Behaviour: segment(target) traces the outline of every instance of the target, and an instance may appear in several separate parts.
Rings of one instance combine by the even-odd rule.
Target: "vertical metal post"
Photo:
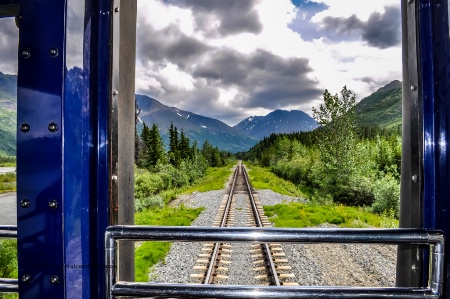
[[[403,118],[402,141],[401,191],[400,214],[400,228],[418,228],[422,227],[422,201],[423,197],[422,188],[422,158],[423,154],[422,147],[422,133],[421,100],[420,96],[421,88],[419,84],[418,46],[418,18],[417,13],[419,5],[418,0],[402,0],[402,29],[403,63],[403,101],[402,108]],[[421,259],[419,256],[419,250],[417,246],[407,246],[401,245],[398,250],[397,273],[396,282],[397,286],[420,286],[420,281]]]
[[[404,59],[403,118],[402,185],[400,223],[401,227],[410,227],[440,229],[450,234],[450,203],[448,199],[450,197],[449,180],[450,160],[447,156],[449,144],[450,110],[448,106],[450,102],[450,65],[448,0],[409,0],[402,2]],[[397,271],[397,286],[425,286],[427,265],[423,262],[427,256],[417,247],[399,247],[399,253]],[[447,246],[447,263],[449,250]]]
[[[120,38],[125,34],[135,36],[136,6],[134,1],[115,11],[114,0],[23,0],[21,4],[18,91],[18,147],[17,155],[19,284],[21,298],[102,298],[105,294],[104,231],[111,224],[133,224],[133,172],[134,136],[134,64],[135,42],[127,41],[121,47]],[[133,248],[128,244],[118,255],[128,264],[123,273],[124,279],[133,279]],[[123,70],[127,75],[120,75]]]
[[[137,0],[122,0],[120,3],[120,30],[119,67],[120,71],[119,76],[119,97],[118,134],[119,138],[118,143],[118,163],[119,167],[118,180],[118,192],[119,206],[118,223],[122,225],[130,225],[134,224],[134,155],[135,137],[134,133],[135,121],[135,76],[136,54],[136,30],[137,8]],[[130,280],[134,281],[134,242],[123,241],[119,246],[119,258],[121,265],[119,269],[118,276],[121,280]]]
[[[448,156],[450,133],[450,65],[449,10],[448,0],[421,0],[419,11],[420,45],[421,43],[420,61],[423,110],[423,170],[424,174],[423,187],[423,228],[434,228],[443,230],[446,234],[450,234],[450,195],[449,180],[450,160]],[[449,257],[450,249],[446,247],[447,266],[450,261]]]

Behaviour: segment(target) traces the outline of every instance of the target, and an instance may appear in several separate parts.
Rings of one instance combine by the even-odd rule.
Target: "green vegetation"
[[[305,196],[297,186],[291,182],[280,178],[266,168],[255,165],[250,165],[248,168],[248,173],[250,181],[253,187],[257,189],[270,189],[278,193],[290,196],[304,198]]]
[[[337,95],[332,96],[326,91],[324,95],[325,104],[315,111],[315,116],[323,126],[313,132],[273,135],[266,138],[248,152],[237,156],[268,168],[279,177],[289,180],[298,187],[311,203],[320,204],[341,204],[345,205],[367,207],[372,211],[380,214],[392,211],[398,218],[399,204],[401,148],[401,138],[396,130],[390,131],[367,127],[361,129],[354,126],[354,95],[344,87],[341,93],[341,99]]]
[[[1,174],[0,175],[0,193],[12,192],[16,191],[16,174],[13,172],[7,172],[9,173]]]
[[[206,140],[200,151],[195,142],[191,145],[183,130],[179,133],[178,129],[171,124],[169,130],[170,142],[168,153],[164,149],[164,145],[159,132],[158,126],[154,123],[150,129],[145,123],[138,145],[135,174],[135,224],[143,225],[187,226],[201,213],[202,208],[194,209],[187,208],[183,206],[174,208],[167,205],[170,201],[183,192],[203,191],[223,188],[226,179],[229,175],[231,166],[225,162],[231,159],[231,154],[220,151],[212,146]],[[135,275],[136,281],[148,281],[148,269],[159,261],[163,260],[170,248],[170,243],[164,242],[144,242],[135,252]]]
[[[16,240],[6,239],[0,239],[0,277],[5,278],[18,278],[17,250],[17,244]],[[18,298],[18,294],[0,294],[0,298],[3,299]]]
[[[181,190],[181,193],[188,194],[196,191],[199,192],[204,192],[212,190],[219,190],[224,188],[227,181],[230,175],[231,168],[235,162],[230,163],[225,166],[221,167],[208,168],[205,176],[200,179],[194,184],[186,187]]]
[[[264,206],[265,213],[274,224],[278,227],[290,227],[295,228],[315,226],[325,223],[335,224],[341,227],[352,228],[377,227],[398,227],[398,222],[387,215],[381,216],[366,211],[362,208],[354,207],[348,207],[340,205],[316,205],[297,203],[290,203],[286,204],[280,204],[273,206]]]
[[[182,206],[175,208],[167,207],[161,208],[149,209],[135,214],[135,223],[139,225],[177,226],[188,226],[192,221],[196,219],[203,209],[204,208],[199,208],[193,209]],[[150,267],[162,260],[163,260],[170,248],[170,243],[166,242],[145,242],[140,246],[138,247],[135,253],[135,281],[148,282],[148,271]]]
[[[402,124],[402,83],[399,81],[394,81],[383,87],[371,95],[363,99],[355,106],[359,116],[358,123],[362,126],[378,126],[384,128],[393,128],[395,129]]]
[[[16,157],[4,156],[0,154],[0,167],[15,167],[16,165]]]

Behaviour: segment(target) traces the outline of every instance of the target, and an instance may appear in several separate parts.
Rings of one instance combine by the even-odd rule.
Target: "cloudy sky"
[[[401,80],[401,39],[400,0],[182,0],[139,0],[138,4],[137,39],[136,92],[154,97],[164,104],[219,119],[232,126],[250,115],[265,115],[275,109],[299,109],[311,114],[311,108],[319,105],[325,88],[336,94],[345,85],[355,93],[358,101],[394,79]],[[15,71],[4,59],[16,56],[15,44],[4,42],[5,38],[17,32],[12,21],[7,27],[3,21],[0,37],[0,71],[11,73]]]

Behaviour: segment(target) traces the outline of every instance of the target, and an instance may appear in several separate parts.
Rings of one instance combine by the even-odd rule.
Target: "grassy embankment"
[[[0,193],[13,192],[17,191],[16,190],[16,174],[13,172],[7,172],[9,173],[1,174],[0,175]]]
[[[141,212],[135,213],[135,223],[139,225],[182,226],[189,226],[192,221],[196,219],[203,209],[199,208],[175,207],[166,206],[162,208],[157,208],[147,209]],[[144,282],[148,281],[148,272],[149,268],[164,259],[170,248],[170,242],[145,242],[135,250],[135,277],[136,281]],[[170,191],[175,195],[188,194],[195,191],[200,192],[223,189],[226,182],[230,174],[231,165],[218,168],[209,168],[206,175],[196,183],[194,185]]]
[[[280,204],[273,206],[265,206],[264,209],[266,214],[273,223],[278,227],[288,227],[295,228],[312,226],[316,226],[325,223],[333,224],[348,228],[381,227],[391,228],[398,227],[398,222],[393,215],[385,214],[380,215],[369,212],[363,207],[352,207],[340,205],[321,205],[313,203],[303,204],[299,202]],[[281,179],[267,169],[262,167],[251,165],[248,172],[253,187],[257,189],[270,189],[281,194],[304,198],[303,193],[292,183]]]

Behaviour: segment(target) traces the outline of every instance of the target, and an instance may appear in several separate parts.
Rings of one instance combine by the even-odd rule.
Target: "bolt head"
[[[27,58],[29,58],[31,55],[30,50],[28,49],[24,50],[22,50],[21,53],[22,57]]]
[[[51,209],[56,209],[58,205],[56,200],[51,200],[48,205]]]
[[[54,132],[58,131],[58,126],[54,123],[50,123],[52,124],[49,124],[48,128],[50,132]]]
[[[417,86],[412,86],[410,87],[411,91],[413,91],[417,90]]]
[[[27,124],[25,123],[21,125],[20,130],[25,133],[30,131],[30,126]]]
[[[120,11],[119,7],[115,7],[114,11],[117,13]]]
[[[54,57],[58,56],[59,53],[57,48],[51,48],[49,52],[52,57]]]
[[[22,282],[28,283],[31,282],[31,276],[27,274],[26,274],[22,276]]]
[[[53,275],[52,277],[51,275],[50,282],[53,284],[58,284],[59,282],[59,277],[55,275]]]
[[[118,91],[117,90],[113,90],[113,94],[114,96],[118,95]]]
[[[22,208],[26,208],[30,207],[30,201],[27,199],[23,199],[20,203],[20,204]]]

